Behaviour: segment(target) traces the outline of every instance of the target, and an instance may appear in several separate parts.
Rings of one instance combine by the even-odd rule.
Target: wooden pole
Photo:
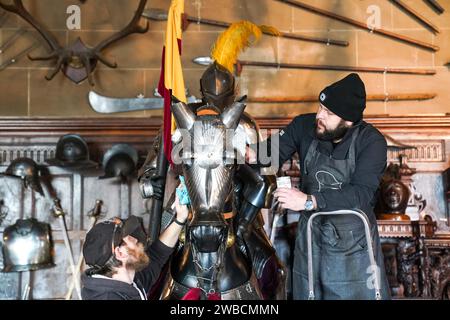
[[[445,11],[443,7],[436,1],[438,0],[423,0],[427,3],[437,12],[440,14],[441,14]]]
[[[275,36],[297,40],[314,42],[329,45],[343,46],[345,47],[349,45],[348,41],[335,40],[327,38],[311,37],[313,36],[294,34],[281,32],[281,35],[274,35],[268,32],[264,32],[265,35]],[[183,13],[182,20],[182,29],[185,30],[189,27],[190,23],[202,24],[224,28],[227,28],[232,24],[227,22],[209,19],[201,18],[197,18]],[[153,20],[160,21],[166,21],[168,17],[167,12],[162,9],[150,8],[145,10],[144,9],[143,17]]]
[[[373,94],[367,96],[367,101],[402,101],[427,100],[435,98],[438,95],[434,93],[405,93],[403,94]],[[295,103],[314,102],[318,102],[318,97],[313,95],[309,96],[287,97],[256,97],[248,98],[247,101],[249,103]]]
[[[440,31],[437,26],[436,26],[420,14],[401,0],[389,0],[403,10],[422,24],[433,31],[434,32],[439,33]]]
[[[242,70],[243,65],[244,66],[271,67],[276,68],[303,69],[323,70],[342,71],[360,72],[379,73],[411,74],[420,75],[432,75],[436,74],[436,71],[432,69],[413,69],[399,68],[395,68],[359,67],[348,66],[326,65],[297,64],[283,63],[273,63],[269,62],[249,61],[241,60],[237,62],[237,67],[238,75]]]
[[[354,26],[378,34],[410,44],[429,50],[436,51],[440,49],[439,47],[428,43],[411,38],[389,31],[382,29],[370,29],[366,23],[361,22],[318,8],[298,1],[288,0],[277,0],[277,1],[285,3],[295,7],[303,9],[319,15],[320,15]]]
[[[345,47],[349,45],[348,41],[335,40],[327,38],[323,38],[315,37],[304,35],[281,32],[279,37],[297,40],[304,41],[314,42],[329,45],[343,46]],[[227,28],[232,24],[226,22],[214,20],[206,19],[202,19],[190,16],[186,16],[186,19],[190,22],[215,26]],[[276,37],[277,36],[267,32],[262,32],[267,35]],[[188,25],[185,25],[186,29]]]

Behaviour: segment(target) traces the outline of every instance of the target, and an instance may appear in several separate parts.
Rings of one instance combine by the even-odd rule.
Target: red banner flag
[[[164,152],[168,160],[172,164],[171,154],[172,148],[172,134],[175,129],[175,124],[171,110],[172,96],[181,101],[186,103],[186,98],[184,81],[181,63],[182,41],[182,16],[184,12],[184,0],[172,0],[168,15],[165,44],[163,50],[161,74],[158,89],[159,93],[164,99],[164,127],[163,132]]]

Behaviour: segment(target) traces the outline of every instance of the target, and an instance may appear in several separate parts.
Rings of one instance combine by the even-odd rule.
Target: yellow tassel
[[[212,50],[211,57],[218,63],[223,66],[233,74],[234,66],[237,61],[238,55],[248,47],[259,40],[263,32],[273,34],[280,33],[275,28],[267,26],[258,26],[246,20],[234,23],[225,31],[219,36]],[[252,36],[255,38],[254,42],[249,42]]]

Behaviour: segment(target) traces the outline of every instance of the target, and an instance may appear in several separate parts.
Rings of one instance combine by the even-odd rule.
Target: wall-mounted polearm
[[[436,74],[436,70],[430,69],[417,69],[395,68],[359,67],[349,66],[327,65],[297,64],[289,63],[277,63],[254,61],[249,61],[239,60],[237,63],[237,73],[240,74],[242,70],[243,66],[267,67],[274,68],[301,69],[321,70],[342,71],[358,72],[379,73],[407,74],[422,75],[432,75]]]
[[[3,43],[0,46],[0,54],[3,54],[15,41],[17,39],[25,33],[28,32],[24,29],[19,29]]]
[[[8,18],[6,11],[2,11],[2,13],[0,13],[0,27],[2,27],[7,20]]]
[[[439,33],[440,31],[437,26],[436,26],[419,13],[401,0],[389,0],[403,10],[408,14],[414,18],[423,25],[430,29],[434,32]]]
[[[307,4],[302,2],[290,0],[275,0],[301,9],[303,9],[313,13],[333,19],[356,27],[397,40],[429,50],[434,51],[438,51],[440,48],[437,46],[418,40],[408,37],[389,31],[380,28],[370,29],[367,24],[359,21],[336,14],[332,12],[321,9]]]
[[[381,101],[385,102],[390,101],[414,101],[429,100],[434,98],[438,95],[434,93],[400,93],[396,94],[371,94],[367,95],[367,101]],[[251,97],[246,100],[246,102],[251,103],[298,103],[317,102],[318,100],[317,95],[313,95],[309,96],[287,97]]]
[[[441,14],[446,10],[436,1],[438,0],[424,0],[425,2],[431,6],[434,10],[440,14]]]
[[[14,57],[7,60],[4,63],[0,64],[0,71],[4,70],[5,69],[11,65],[15,63],[21,58],[29,53],[33,50],[40,46],[40,44],[36,43],[33,44],[20,52],[15,56]]]
[[[306,35],[293,34],[289,33],[281,32],[280,33],[279,37],[291,39],[296,40],[314,42],[328,45],[345,46],[349,45],[348,41],[335,40],[327,38],[314,37]],[[190,23],[202,24],[224,28],[227,28],[232,24],[227,22],[202,18],[198,18],[184,14],[183,17],[183,30],[186,30]],[[164,21],[168,18],[167,12],[161,9],[152,8],[144,10],[143,17],[153,20],[160,21]],[[264,34],[272,36],[277,36],[267,32],[262,31]]]

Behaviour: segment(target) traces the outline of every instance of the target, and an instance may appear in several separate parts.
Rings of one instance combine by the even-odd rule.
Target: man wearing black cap
[[[135,216],[131,216],[125,220],[117,218],[97,224],[87,233],[83,248],[83,252],[86,263],[90,267],[82,276],[82,300],[147,300],[147,294],[160,275],[161,270],[168,260],[178,240],[179,235],[188,216],[188,210],[186,206],[180,204],[176,197],[176,218],[152,245],[145,250],[146,236],[140,219]]]
[[[317,114],[307,114],[296,117],[279,135],[279,163],[282,164],[297,152],[299,156],[301,168],[301,184],[298,189],[278,188],[274,194],[282,208],[300,212],[294,256],[293,277],[293,291],[294,299],[307,299],[309,294],[308,283],[307,252],[307,221],[314,212],[359,209],[367,215],[371,227],[377,266],[371,266],[367,250],[364,225],[357,216],[324,216],[315,219],[312,226],[313,236],[313,264],[316,299],[372,299],[376,297],[373,282],[373,269],[381,273],[381,298],[388,299],[389,295],[375,216],[373,210],[376,192],[386,165],[387,145],[384,136],[376,129],[362,120],[366,102],[366,95],[364,83],[357,74],[352,73],[343,79],[325,88],[319,95],[319,108]],[[276,139],[271,138],[269,142],[275,143]]]

